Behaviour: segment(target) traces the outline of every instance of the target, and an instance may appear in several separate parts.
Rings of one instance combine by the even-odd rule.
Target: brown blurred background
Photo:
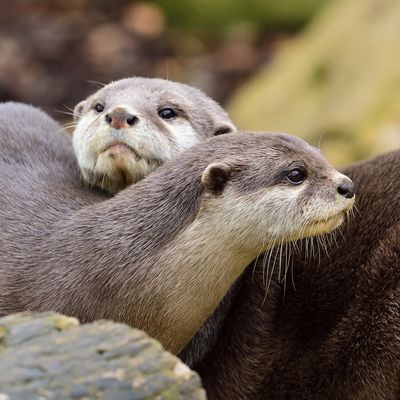
[[[18,100],[40,106],[63,123],[70,119],[56,110],[66,111],[97,88],[93,81],[106,83],[123,77],[137,75],[182,81],[200,88],[224,105],[240,128],[285,131],[301,136],[322,148],[334,164],[341,165],[400,145],[400,15],[400,3],[396,0],[193,0],[116,1],[93,0],[3,0],[0,20],[0,100]]]

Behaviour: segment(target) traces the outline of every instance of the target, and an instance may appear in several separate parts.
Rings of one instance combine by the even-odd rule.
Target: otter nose
[[[343,182],[337,187],[337,191],[338,193],[346,198],[351,199],[354,195],[354,185],[352,181],[351,180],[347,180]]]
[[[131,114],[124,110],[120,109],[116,109],[105,115],[105,119],[108,124],[112,127],[116,129],[127,128],[133,125],[139,121],[138,117]]]

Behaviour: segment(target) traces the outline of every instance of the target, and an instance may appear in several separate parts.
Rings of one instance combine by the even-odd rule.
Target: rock
[[[393,0],[338,0],[329,3],[305,31],[282,46],[272,61],[239,89],[228,107],[232,117],[238,126],[245,129],[283,131],[300,136],[316,145],[321,144],[321,148],[336,165],[341,165],[398,147],[400,142],[400,59],[397,55],[400,36],[400,2]]]
[[[50,312],[44,313],[29,313],[25,312],[0,318],[0,400],[51,399],[57,400],[88,399],[128,400],[155,399],[189,399],[198,400],[206,398],[199,377],[177,358],[164,350],[157,341],[148,337],[144,332],[110,321],[99,321],[81,326],[76,319]]]

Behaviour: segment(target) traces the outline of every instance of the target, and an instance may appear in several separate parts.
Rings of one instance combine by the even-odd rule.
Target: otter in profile
[[[107,200],[75,181],[78,172],[67,136],[54,121],[36,108],[10,103],[0,106],[0,184],[3,194],[0,199],[0,315],[25,310],[53,310],[76,317],[83,322],[104,318],[126,323],[143,329],[156,338],[170,351],[179,352],[214,309],[229,288],[252,259],[279,241],[287,241],[327,232],[338,226],[354,201],[351,181],[331,167],[317,150],[300,140],[287,135],[262,133],[230,134],[213,138],[194,146],[141,181]]]
[[[73,136],[73,145],[80,168],[83,182],[89,186],[96,187],[113,194],[130,184],[137,182],[161,165],[189,147],[210,137],[236,131],[235,127],[224,110],[219,105],[200,90],[184,84],[160,79],[133,77],[112,82],[79,103],[74,110],[74,119],[77,124]]]
[[[246,399],[257,400],[269,399],[274,400],[381,400],[398,399],[400,394],[400,183],[398,178],[400,167],[400,149],[346,168],[343,172],[353,180],[357,194],[357,211],[336,231],[327,236],[326,248],[312,250],[303,242],[292,248],[293,287],[290,277],[285,289],[279,282],[277,276],[273,278],[267,296],[263,276],[262,256],[255,266],[251,265],[205,325],[184,351],[183,355],[200,374],[209,399],[228,400]],[[288,260],[284,250],[280,258]]]

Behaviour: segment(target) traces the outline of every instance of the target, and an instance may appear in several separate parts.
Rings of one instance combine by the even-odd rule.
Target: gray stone
[[[163,400],[182,399],[195,400],[206,399],[199,377],[177,358],[164,350],[157,341],[148,337],[144,332],[110,321],[99,321],[81,326],[76,319],[50,312],[46,313],[20,313],[0,318],[0,400],[65,400],[77,399],[82,400],[96,399],[111,400],[144,400],[152,399]]]

